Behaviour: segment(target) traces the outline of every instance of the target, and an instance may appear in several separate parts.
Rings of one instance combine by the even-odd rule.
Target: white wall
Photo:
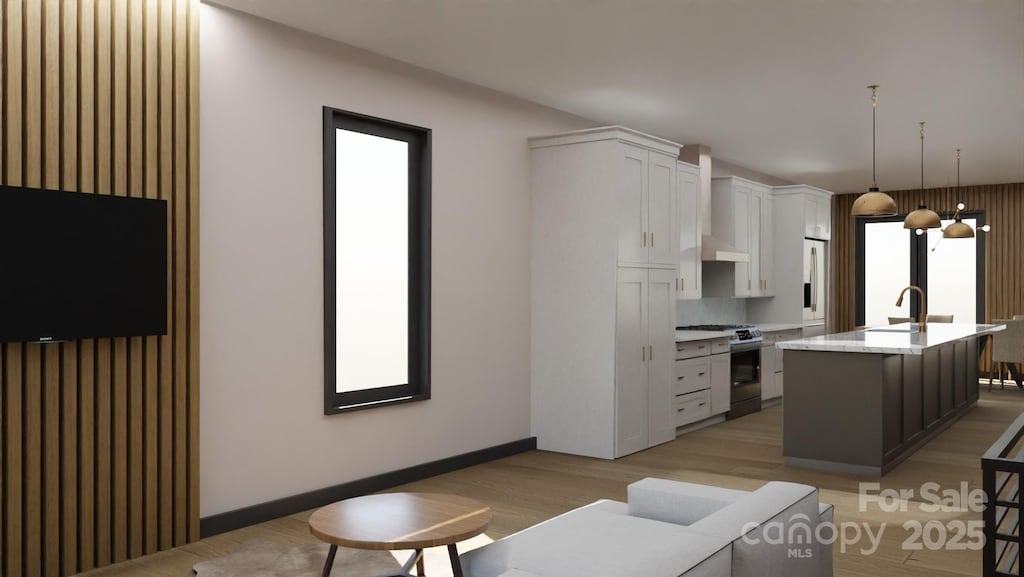
[[[494,445],[529,437],[529,199],[526,137],[591,126],[587,121],[215,6],[201,6],[201,206],[201,516],[210,515]],[[433,128],[432,400],[333,416],[323,416],[321,106],[325,105]]]

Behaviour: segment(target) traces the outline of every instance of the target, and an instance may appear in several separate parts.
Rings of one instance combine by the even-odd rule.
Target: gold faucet
[[[926,332],[926,320],[927,316],[926,311],[926,304],[925,295],[923,291],[919,286],[911,285],[904,288],[901,292],[896,303],[896,307],[901,307],[905,293],[909,290],[915,290],[920,294],[921,304],[918,317],[919,331],[922,332]]]

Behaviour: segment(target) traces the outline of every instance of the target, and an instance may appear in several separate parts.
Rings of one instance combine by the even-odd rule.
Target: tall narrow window
[[[983,232],[979,232],[973,239],[942,239],[942,230],[932,229],[920,236],[902,227],[905,215],[892,217],[857,219],[856,255],[857,279],[856,324],[860,326],[887,325],[889,317],[917,317],[921,304],[917,292],[911,292],[903,307],[895,307],[898,294],[907,285],[920,286],[926,295],[927,313],[937,315],[952,315],[954,323],[971,324],[985,321],[985,245]],[[961,212],[963,221],[977,231],[984,223],[984,211]],[[947,215],[943,220],[943,227],[953,222]]]
[[[324,107],[324,190],[325,414],[429,398],[430,228],[430,130]]]

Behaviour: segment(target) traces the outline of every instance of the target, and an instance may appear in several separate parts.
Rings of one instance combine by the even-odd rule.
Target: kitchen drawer
[[[704,390],[682,395],[677,395],[675,400],[676,418],[675,423],[677,427],[685,425],[702,420],[711,416],[710,391],[706,389]]]
[[[675,362],[675,373],[676,379],[675,394],[679,395],[705,389],[710,386],[710,359],[706,357],[694,358]]]
[[[730,350],[729,338],[719,338],[721,339],[716,339],[711,342],[711,354],[715,354],[728,353]]]
[[[713,341],[709,340],[702,340],[698,341],[676,342],[676,350],[675,359],[678,360],[710,355]],[[726,345],[728,348],[727,340]]]

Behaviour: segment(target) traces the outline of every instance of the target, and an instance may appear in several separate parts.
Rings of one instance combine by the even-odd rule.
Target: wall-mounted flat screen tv
[[[0,342],[43,342],[90,338],[160,335],[167,333],[167,202],[160,200],[0,186]]]

